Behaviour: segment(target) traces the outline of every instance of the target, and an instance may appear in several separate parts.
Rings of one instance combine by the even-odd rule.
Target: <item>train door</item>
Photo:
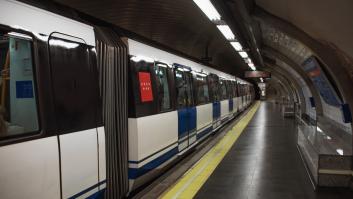
[[[243,109],[243,93],[242,86],[239,82],[237,85],[238,91],[238,96],[239,102],[238,100],[239,105],[239,107],[238,105],[240,111],[244,110]]]
[[[48,110],[43,101],[43,93],[51,91],[43,90],[43,84],[39,85],[41,78],[48,75],[40,69],[40,61],[36,55],[39,50],[37,46],[38,42],[28,34],[14,32],[0,28],[0,90],[0,184],[0,197],[5,199],[8,198],[26,198],[30,199],[39,198],[60,198],[60,186],[58,140],[56,136],[47,132],[48,126],[46,122],[53,118],[47,115]],[[47,58],[44,53],[42,60]]]
[[[181,66],[175,66],[175,79],[177,100],[178,118],[178,145],[179,151],[182,151],[191,145],[196,141],[196,108],[194,105],[194,101],[192,81],[192,76],[191,71]]]
[[[236,82],[234,81],[231,82],[233,89],[233,101],[234,111],[232,111],[236,114],[238,111],[238,104],[237,91]]]
[[[219,80],[218,76],[214,74],[211,74],[207,76],[207,78],[210,90],[211,95],[212,105],[213,115],[212,113],[213,119],[213,129],[216,129],[221,123],[220,119],[221,113],[221,107],[220,98],[221,100],[220,91]]]
[[[51,67],[55,114],[59,142],[62,198],[79,197],[85,198],[99,191],[98,160],[98,143],[97,122],[99,106],[99,97],[98,72],[91,54],[91,47],[86,45],[83,40],[73,37],[57,33],[52,33],[49,38],[49,44],[50,66]]]
[[[234,109],[233,93],[233,86],[231,81],[229,80],[227,80],[227,88],[229,99],[229,114],[232,114]]]

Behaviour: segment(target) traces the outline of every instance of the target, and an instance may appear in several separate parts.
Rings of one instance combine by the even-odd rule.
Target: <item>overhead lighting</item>
[[[242,50],[242,46],[241,46],[240,42],[231,42],[231,44],[234,48],[236,51],[241,51]]]
[[[254,71],[256,71],[256,67],[254,66],[248,66]]]
[[[322,129],[317,126],[317,131],[321,133],[323,132]]]
[[[244,58],[248,58],[248,54],[247,53],[243,51],[240,51],[238,52],[241,57]]]
[[[213,21],[220,20],[221,18],[220,14],[218,12],[213,5],[209,0],[193,0],[196,4],[210,20]]]
[[[228,25],[217,25],[217,27],[227,40],[234,40],[235,37],[233,33],[229,27]]]

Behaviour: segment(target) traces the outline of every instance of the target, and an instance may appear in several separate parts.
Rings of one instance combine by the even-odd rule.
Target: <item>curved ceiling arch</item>
[[[322,62],[324,68],[329,74],[333,79],[337,87],[345,102],[353,102],[353,94],[350,90],[349,84],[350,86],[353,82],[353,61],[344,53],[338,49],[331,46],[323,43],[313,38],[301,30],[289,23],[283,20],[268,13],[261,8],[260,7],[256,7],[254,14],[255,19],[261,24],[266,24],[265,26],[269,27],[273,30],[278,32],[279,34],[286,35],[286,37],[290,38],[299,42],[307,48],[306,52],[310,52]],[[297,62],[298,66],[302,64],[301,62]],[[299,60],[294,58],[293,60]],[[292,58],[292,56],[288,56]]]

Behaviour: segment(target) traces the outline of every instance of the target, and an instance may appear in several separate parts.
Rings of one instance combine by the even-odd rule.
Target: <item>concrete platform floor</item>
[[[228,153],[197,194],[195,198],[227,198],[254,199],[259,198],[278,199],[321,199],[325,198],[353,199],[353,192],[346,190],[335,190],[329,189],[314,191],[313,187],[304,166],[296,145],[296,136],[294,119],[286,119],[282,117],[280,106],[269,102],[262,102],[258,110],[247,127]]]

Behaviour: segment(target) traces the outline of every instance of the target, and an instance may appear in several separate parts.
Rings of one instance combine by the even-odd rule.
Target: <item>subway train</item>
[[[128,193],[152,180],[165,168],[212,134],[251,104],[254,99],[254,88],[250,83],[234,76],[222,72],[188,58],[121,34],[114,28],[95,26],[93,22],[80,20],[57,14],[48,10],[12,0],[0,0],[0,67],[1,71],[0,86],[0,198],[98,198],[104,194],[109,180],[109,176],[117,173],[119,180],[127,182]],[[124,144],[125,149],[111,150]],[[113,168],[123,168],[117,171]],[[126,194],[123,189],[120,194]]]

